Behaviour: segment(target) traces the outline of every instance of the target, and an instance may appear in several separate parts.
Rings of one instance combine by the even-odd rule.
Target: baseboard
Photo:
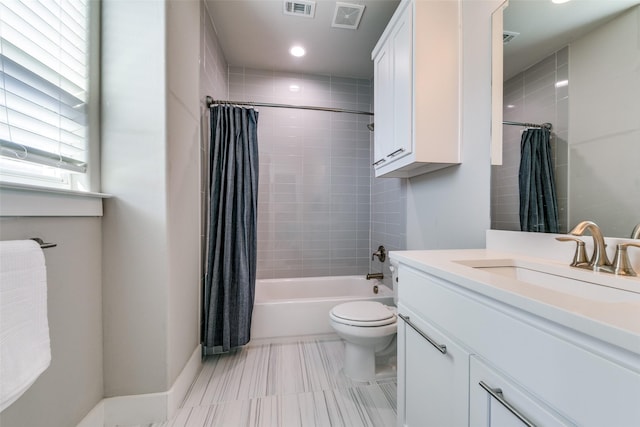
[[[136,395],[111,397],[103,399],[93,408],[76,427],[113,427],[119,425],[127,425],[148,424],[166,421],[175,414],[201,367],[201,347],[198,346],[170,389],[165,392]]]

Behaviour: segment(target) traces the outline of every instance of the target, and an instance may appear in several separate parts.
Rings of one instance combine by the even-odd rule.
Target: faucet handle
[[[386,248],[385,250],[384,246],[380,245],[378,248],[378,250],[372,254],[371,260],[373,261],[374,259],[374,257],[379,257],[378,258],[380,262],[384,262],[386,259]]]
[[[556,237],[556,240],[563,242],[576,242],[576,249],[573,260],[570,266],[575,267],[590,268],[589,262],[586,253],[585,243],[580,239],[574,237],[566,236]]]
[[[633,276],[637,276],[637,273],[633,269],[630,262],[627,251],[627,248],[631,246],[640,248],[640,244],[636,243],[623,243],[617,245],[616,253],[612,264],[614,270],[614,274],[618,275]]]

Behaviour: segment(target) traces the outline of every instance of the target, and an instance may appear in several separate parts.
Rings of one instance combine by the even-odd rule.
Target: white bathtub
[[[359,300],[373,300],[388,305],[393,305],[393,291],[377,280],[368,280],[363,276],[331,276],[325,277],[275,279],[261,279],[256,281],[256,290],[251,329],[251,339],[279,338],[293,336],[324,334],[335,334],[329,323],[329,312],[334,306],[344,302]],[[374,294],[374,285],[378,286],[378,293]]]

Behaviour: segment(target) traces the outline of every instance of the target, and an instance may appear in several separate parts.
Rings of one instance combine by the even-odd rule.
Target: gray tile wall
[[[366,127],[371,117],[349,114],[293,109],[259,107],[258,136],[259,140],[260,170],[258,226],[258,278],[275,278],[363,274],[368,273],[370,254],[370,182],[371,178],[370,155],[370,133]],[[372,86],[369,80],[289,73],[229,67],[229,100],[332,107],[371,111]]]
[[[554,164],[559,214],[560,232],[567,232],[568,168],[568,115],[569,101],[568,86],[559,83],[568,80],[568,47],[565,47],[510,79],[504,83],[503,120],[510,121],[537,123],[550,122],[553,126],[551,144]],[[491,229],[520,231],[518,176],[520,158],[520,142],[522,127],[504,125],[503,130],[503,166],[492,166],[491,191]]]
[[[406,250],[406,190],[407,180],[396,178],[372,178],[371,185],[371,208],[372,212],[371,231],[371,242],[372,252],[377,250],[380,245],[384,246],[387,251]],[[384,272],[384,283],[391,288],[391,273],[389,269],[389,258],[382,265],[377,258],[371,262],[371,272]]]

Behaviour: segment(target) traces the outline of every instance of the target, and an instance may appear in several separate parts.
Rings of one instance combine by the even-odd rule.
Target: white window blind
[[[89,0],[0,0],[0,180],[5,181],[74,189],[74,174],[85,174],[87,170],[89,61]]]

